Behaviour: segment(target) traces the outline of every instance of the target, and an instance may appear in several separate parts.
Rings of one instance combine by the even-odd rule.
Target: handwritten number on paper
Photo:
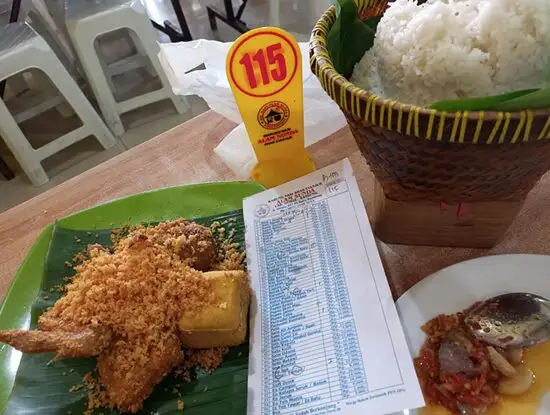
[[[335,185],[328,186],[327,189],[327,194],[330,195],[338,193],[340,187],[339,184],[333,184]]]

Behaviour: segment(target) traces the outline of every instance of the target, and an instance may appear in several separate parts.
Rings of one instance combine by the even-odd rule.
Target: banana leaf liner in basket
[[[550,109],[507,112],[460,111],[448,113],[432,109],[407,105],[381,98],[352,84],[334,69],[327,47],[327,36],[336,18],[336,7],[332,6],[322,17],[314,28],[310,44],[310,60],[312,71],[319,79],[325,91],[340,107],[346,117],[357,144],[388,199],[399,201],[430,201],[451,203],[501,201],[522,201],[542,175],[550,169]],[[361,16],[381,16],[387,5],[387,0],[356,0]]]

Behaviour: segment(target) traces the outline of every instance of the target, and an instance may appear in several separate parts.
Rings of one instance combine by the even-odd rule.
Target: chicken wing
[[[98,329],[83,329],[79,332],[55,331],[42,331],[10,330],[0,331],[0,341],[9,345],[25,353],[32,353],[55,352],[55,359],[87,357],[97,356],[110,344],[112,335],[108,330]]]
[[[142,407],[143,400],[150,395],[156,385],[176,366],[183,362],[184,355],[178,337],[172,333],[164,333],[159,336],[144,338],[130,343],[123,340],[118,340],[101,354],[98,360],[99,380],[104,388],[108,403],[113,407],[123,412],[134,413]]]

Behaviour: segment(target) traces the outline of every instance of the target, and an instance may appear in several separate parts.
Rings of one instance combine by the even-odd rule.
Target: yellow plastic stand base
[[[308,153],[304,152],[302,156],[298,157],[286,157],[280,160],[276,159],[272,160],[259,162],[252,170],[252,177],[254,181],[258,182],[267,188],[271,188],[308,174],[316,170],[316,167],[311,157]]]

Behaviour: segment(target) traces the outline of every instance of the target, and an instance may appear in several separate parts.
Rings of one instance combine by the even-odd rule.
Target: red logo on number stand
[[[263,98],[275,95],[285,89],[293,79],[296,74],[298,67],[301,63],[298,58],[298,53],[293,43],[290,42],[288,38],[278,33],[270,31],[264,31],[252,34],[239,44],[231,53],[229,66],[230,70],[229,75],[233,83],[240,91],[246,95],[259,98]],[[286,82],[282,86],[272,93],[266,94],[255,94],[248,91],[239,84],[236,79],[233,72],[235,67],[234,60],[241,47],[246,44],[247,40],[264,34],[269,34],[284,40],[285,44],[289,46],[294,56],[295,65]]]
[[[274,101],[266,104],[261,107],[258,113],[258,121],[261,126],[266,129],[273,130],[279,129],[281,127],[286,124],[290,116],[290,112],[289,107],[285,103],[278,101]]]

